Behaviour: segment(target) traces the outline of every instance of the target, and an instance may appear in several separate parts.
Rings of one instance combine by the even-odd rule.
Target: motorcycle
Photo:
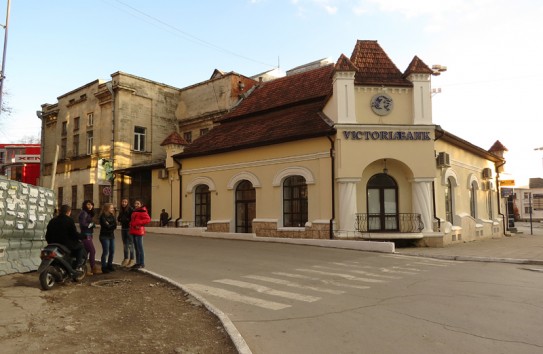
[[[85,262],[79,267],[77,267],[76,260],[71,254],[71,252],[68,248],[61,244],[51,243],[41,250],[40,257],[42,261],[38,269],[39,279],[42,290],[49,290],[57,283],[63,283],[70,278],[74,281],[79,282],[83,280],[86,274],[85,267]]]

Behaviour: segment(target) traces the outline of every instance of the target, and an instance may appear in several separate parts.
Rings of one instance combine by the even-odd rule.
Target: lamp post
[[[2,107],[3,85],[3,84],[5,76],[5,67],[6,51],[7,47],[8,29],[9,20],[10,8],[10,0],[7,1],[7,6],[6,21],[5,25],[2,25],[5,31],[4,42],[3,50],[2,63],[0,73],[0,113],[1,115]]]

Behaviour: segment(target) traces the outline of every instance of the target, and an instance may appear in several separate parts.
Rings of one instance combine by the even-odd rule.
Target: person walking
[[[136,200],[134,203],[134,211],[132,212],[129,231],[132,236],[133,234],[136,257],[136,263],[130,268],[137,269],[144,268],[145,266],[144,260],[143,237],[145,234],[145,230],[144,225],[148,224],[151,220],[147,210],[140,200]]]
[[[123,245],[123,253],[124,257],[121,266],[126,267],[132,267],[135,263],[135,259],[134,240],[133,236],[129,233],[129,229],[133,208],[129,204],[129,202],[126,198],[121,200],[121,206],[117,220],[121,225],[121,233]]]
[[[165,209],[162,209],[162,211],[160,215],[160,226],[162,227],[166,227],[171,219]]]
[[[101,270],[97,268],[95,263],[96,253],[93,241],[93,229],[96,227],[93,221],[94,215],[94,203],[90,200],[85,200],[82,205],[82,209],[79,215],[79,223],[81,234],[83,240],[83,244],[89,256],[90,270],[87,270],[87,275],[100,274]]]
[[[101,265],[102,273],[108,273],[114,271],[113,262],[115,247],[114,232],[117,226],[115,215],[115,209],[112,203],[105,203],[102,208],[102,211],[99,219],[101,227],[99,237],[102,247]]]

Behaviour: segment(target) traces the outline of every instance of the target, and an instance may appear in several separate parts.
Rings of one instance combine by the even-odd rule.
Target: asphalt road
[[[242,335],[253,353],[459,353],[539,353],[543,351],[543,269],[509,264],[452,261],[408,256],[285,244],[212,239],[174,235],[150,234],[144,238],[147,269],[165,276],[196,292],[228,316]],[[122,247],[117,236],[116,261],[121,261]],[[97,257],[102,249],[97,245]]]

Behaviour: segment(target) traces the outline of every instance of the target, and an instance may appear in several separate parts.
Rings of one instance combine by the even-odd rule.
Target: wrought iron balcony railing
[[[422,231],[424,227],[422,220],[421,215],[416,213],[409,213],[387,214],[383,215],[379,214],[357,213],[356,216],[356,223],[355,227],[357,231],[363,233],[368,232],[413,233],[417,233]]]

